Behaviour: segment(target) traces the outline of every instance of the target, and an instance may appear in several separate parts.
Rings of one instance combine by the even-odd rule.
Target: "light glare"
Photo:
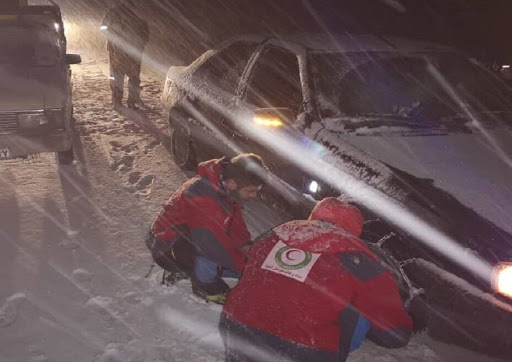
[[[257,116],[255,117],[254,118],[254,123],[260,126],[269,127],[280,127],[284,124],[282,122],[279,118],[273,117],[265,117]]]
[[[315,181],[311,181],[310,185],[309,183],[309,188],[310,192],[315,193],[318,191],[318,186],[319,186],[317,182]]]
[[[494,274],[494,289],[499,293],[512,298],[512,263],[508,263],[506,264],[499,264],[496,268]]]
[[[109,28],[105,25],[103,25],[99,28],[104,31],[108,29]]]
[[[55,30],[58,31],[60,30],[60,24],[58,23],[54,23]]]

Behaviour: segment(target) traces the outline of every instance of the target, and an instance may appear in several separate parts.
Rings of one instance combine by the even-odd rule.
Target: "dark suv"
[[[44,152],[56,152],[60,164],[70,164],[73,160],[73,138],[71,80],[70,64],[77,64],[81,62],[80,56],[75,54],[66,54],[66,38],[59,8],[54,5],[48,6],[23,6],[0,17],[0,160],[21,157]]]

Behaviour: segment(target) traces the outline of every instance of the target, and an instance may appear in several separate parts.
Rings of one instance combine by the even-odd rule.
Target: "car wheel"
[[[56,154],[59,165],[69,165],[73,162],[74,158],[73,148],[70,149],[65,151],[57,152]]]
[[[179,121],[175,121],[173,124],[173,128],[171,136],[171,150],[174,160],[178,167],[185,170],[193,170],[196,165],[196,157],[194,149],[192,142],[190,130],[188,126]]]
[[[374,243],[367,243],[367,245],[373,253],[379,257],[383,266],[390,271],[394,278],[398,287],[399,292],[405,307],[408,313],[412,318],[414,331],[419,331],[424,330],[427,326],[429,314],[424,295],[423,289],[419,289],[413,285],[410,275],[414,273],[415,263],[399,262],[384,245],[380,246]]]

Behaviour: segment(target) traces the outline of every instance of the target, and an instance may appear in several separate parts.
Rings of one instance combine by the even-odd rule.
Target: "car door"
[[[238,145],[246,152],[253,152],[261,155],[269,167],[274,173],[287,182],[292,181],[292,185],[297,186],[297,173],[295,169],[290,167],[290,163],[287,159],[286,154],[276,152],[252,132],[248,131],[247,122],[254,122],[254,111],[260,109],[286,108],[291,114],[290,122],[294,123],[299,114],[303,112],[304,99],[300,74],[299,61],[297,54],[287,49],[269,43],[260,50],[246,77],[247,81],[239,91],[240,95],[239,104],[245,115],[236,119],[233,126],[236,130],[235,135]],[[278,127],[272,126],[261,131],[269,132],[278,139],[278,137],[293,128],[293,124],[288,124]],[[261,124],[262,128],[266,126]]]
[[[193,75],[194,92],[195,96],[192,101],[184,105],[189,116],[193,120],[190,124],[198,160],[210,159],[226,155],[230,156],[235,154],[233,140],[233,132],[224,121],[228,107],[232,103],[243,71],[250,57],[257,47],[259,43],[248,41],[238,41],[227,46],[216,52],[197,68]]]

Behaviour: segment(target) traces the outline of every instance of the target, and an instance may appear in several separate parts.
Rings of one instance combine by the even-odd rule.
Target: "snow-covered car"
[[[349,195],[363,210],[367,219],[363,237],[395,273],[403,291],[404,300],[418,328],[426,327],[437,338],[499,356],[511,356],[512,343],[508,333],[512,327],[511,263],[512,259],[512,170],[511,95],[506,86],[472,59],[450,47],[407,39],[368,35],[322,36],[302,35],[285,39],[254,36],[235,39],[205,53],[189,66],[169,68],[162,96],[162,102],[172,129],[172,150],[176,164],[190,168],[203,159],[242,152],[254,152],[261,155],[279,178],[301,192],[318,198],[328,195]]]
[[[56,152],[60,164],[70,164],[73,160],[73,139],[71,77],[70,64],[77,64],[82,61],[78,54],[66,54],[66,40],[60,10],[55,4],[46,6],[23,6],[11,12],[0,16],[0,160],[22,157],[45,152]]]

